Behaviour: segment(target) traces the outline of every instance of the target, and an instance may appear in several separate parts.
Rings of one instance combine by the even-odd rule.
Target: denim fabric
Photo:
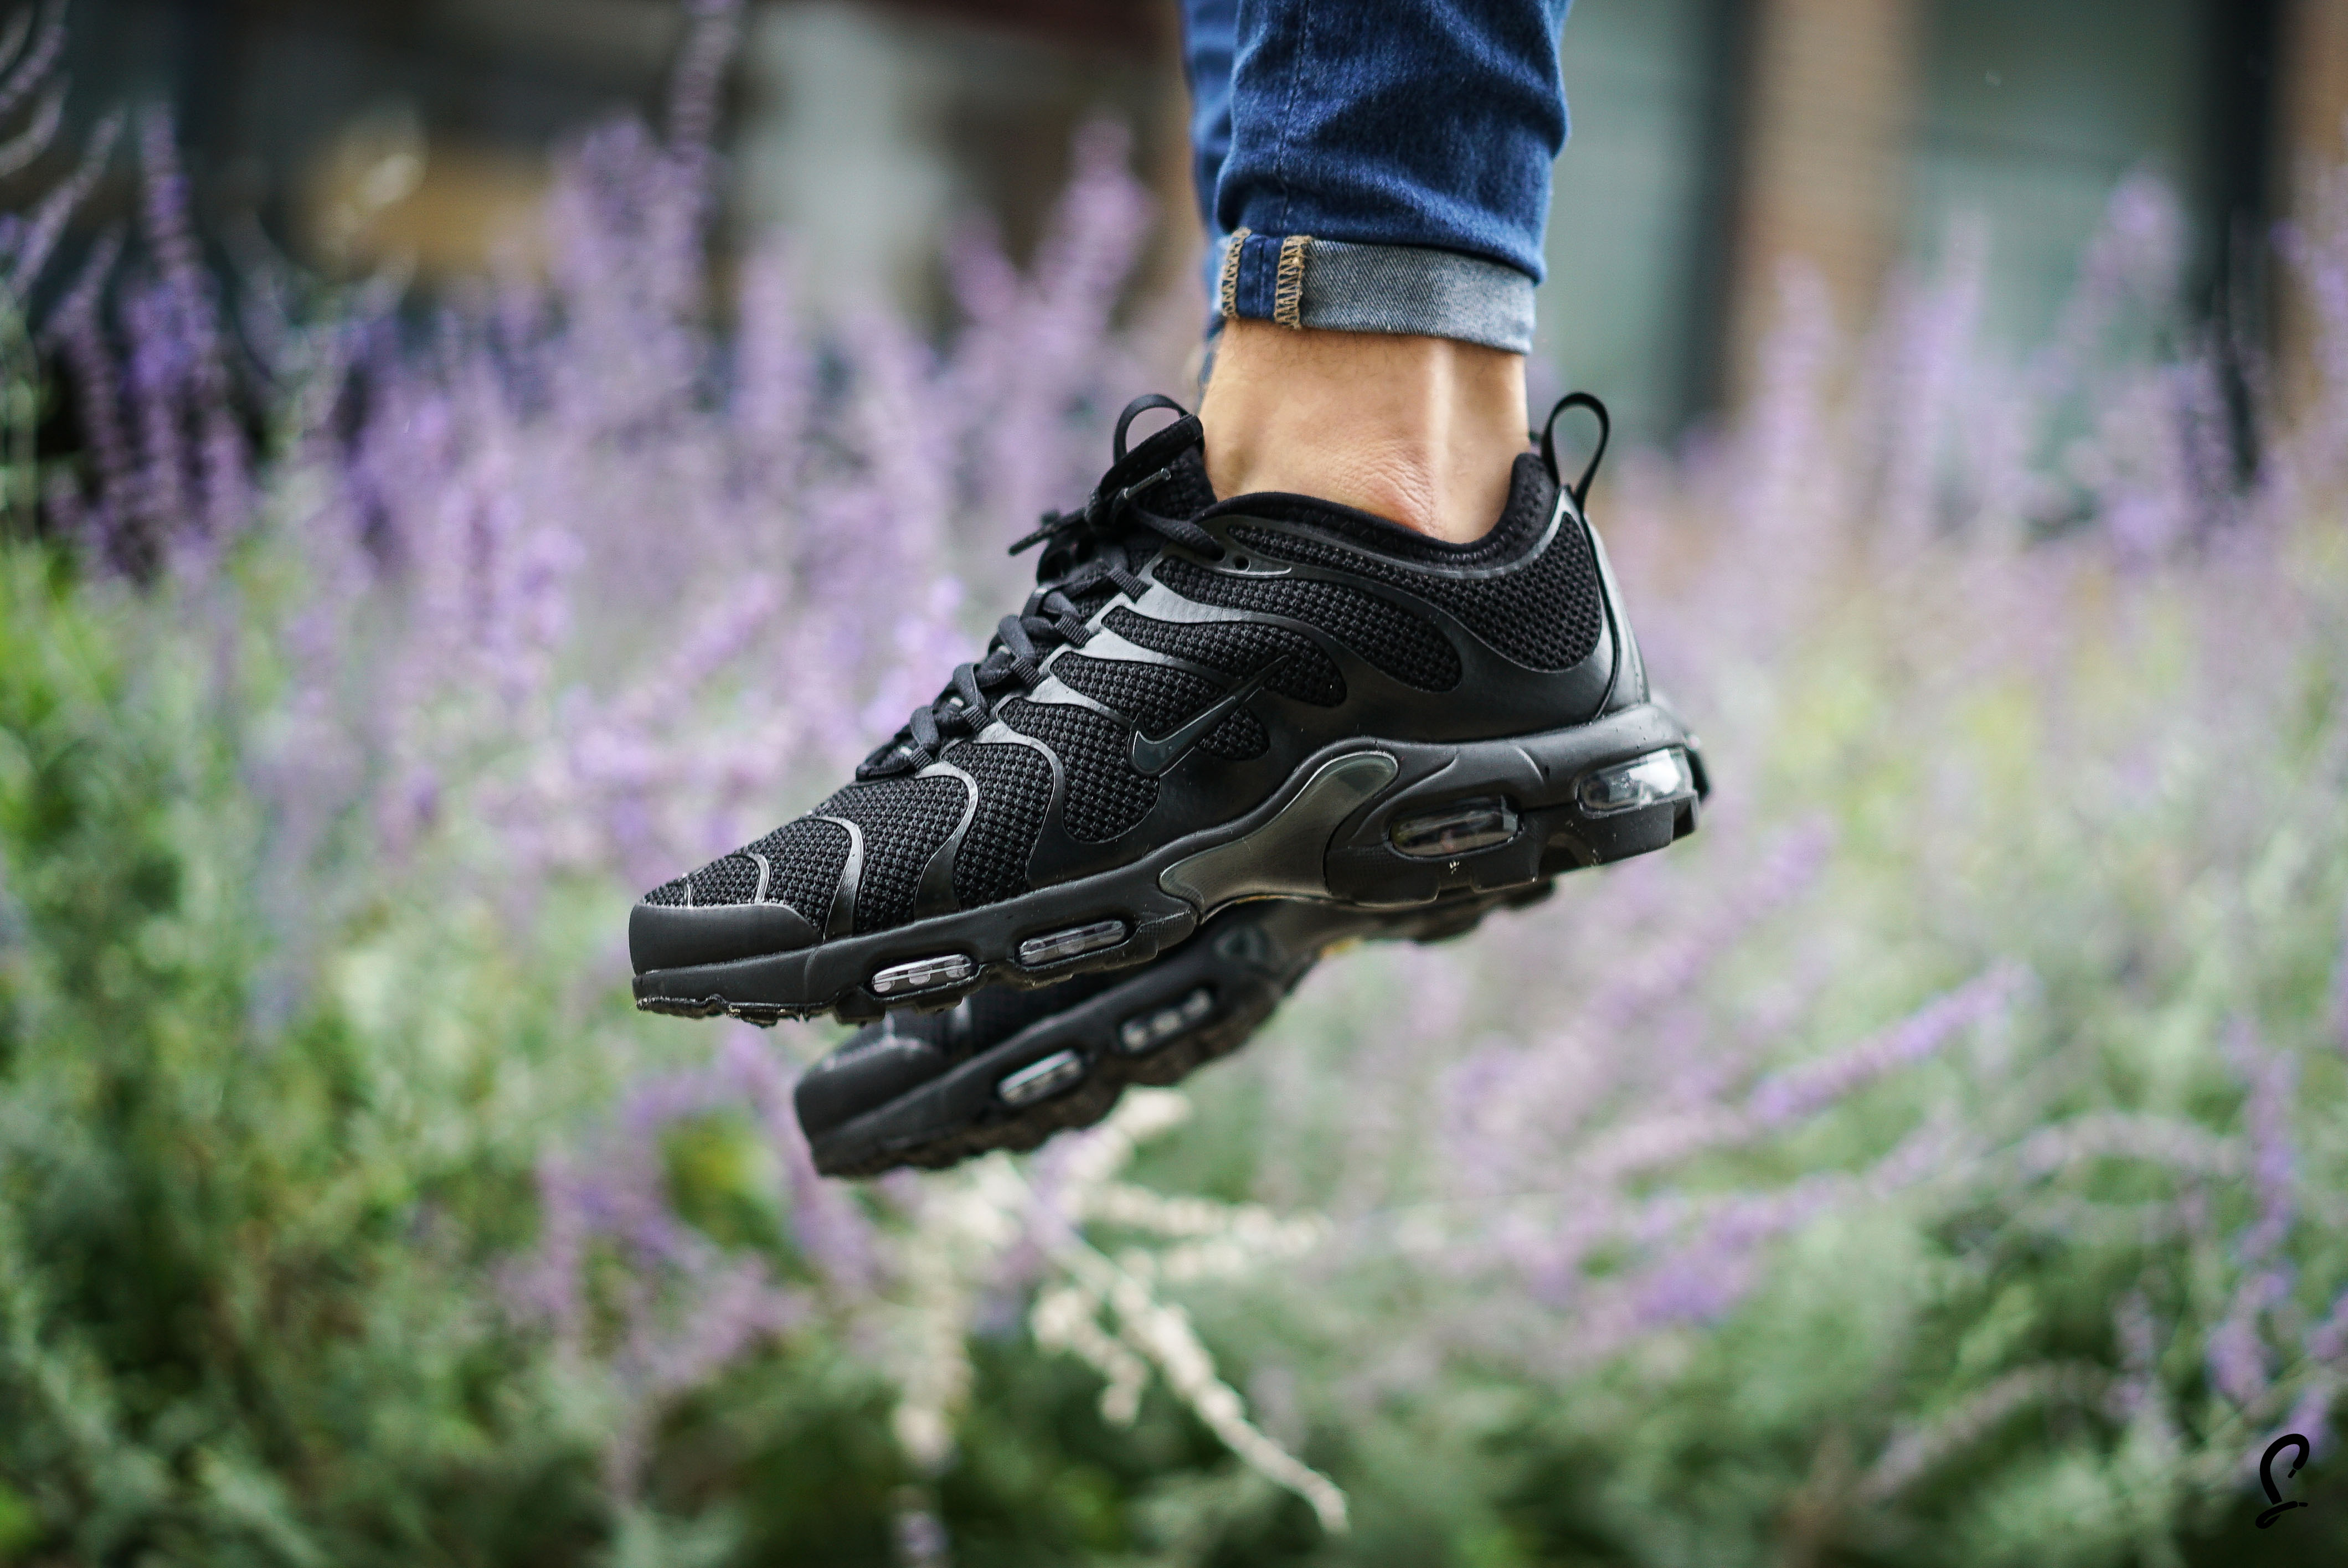
[[[1192,102],[1189,127],[1194,189],[1200,216],[1210,235],[1228,233],[1215,220],[1215,192],[1220,172],[1231,149],[1232,131],[1232,65],[1237,35],[1239,0],[1183,0],[1184,67]],[[1219,255],[1219,248],[1210,246],[1210,262]]]
[[[1218,279],[1218,317],[1249,317],[1296,327],[1443,336],[1521,354],[1529,352],[1533,339],[1535,295],[1534,281],[1515,269],[1460,252],[1415,247],[1347,244],[1313,236],[1262,237],[1242,231],[1227,239]]]
[[[1192,87],[1194,172],[1202,215],[1220,241],[1210,280],[1221,314],[1347,330],[1427,333],[1524,352],[1530,346],[1531,287],[1540,277],[1551,164],[1568,132],[1557,46],[1570,0],[1185,0],[1186,69]]]

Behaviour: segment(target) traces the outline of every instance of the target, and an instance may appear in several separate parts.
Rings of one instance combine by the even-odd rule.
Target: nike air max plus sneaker
[[[1183,944],[1143,966],[1077,976],[1042,988],[987,987],[942,1012],[902,1009],[865,1028],[808,1071],[796,1089],[798,1113],[819,1172],[862,1177],[905,1165],[939,1169],[988,1150],[1030,1150],[1058,1130],[1091,1125],[1107,1114],[1129,1084],[1170,1085],[1245,1043],[1328,947],[1361,938],[1440,941],[1469,931],[1495,905],[1533,903],[1552,889],[1547,880],[1511,894],[1446,898],[1406,916],[1376,916],[1326,903],[1260,899],[1219,913]]]
[[[1119,417],[1110,469],[1082,509],[1045,518],[1037,589],[987,648],[814,812],[648,896],[631,914],[638,1006],[694,1016],[880,1018],[891,1007],[947,1008],[984,985],[1035,986],[1149,961],[1234,903],[1297,898],[1380,915],[1531,886],[1556,872],[1657,850],[1695,827],[1699,780],[1684,726],[1650,698],[1636,644],[1583,504],[1591,475],[1562,486],[1549,443],[1516,460],[1507,507],[1487,537],[1467,545],[1437,541],[1359,511],[1296,495],[1211,496],[1196,418],[1149,396]],[[1128,451],[1133,419],[1154,406],[1180,416]]]

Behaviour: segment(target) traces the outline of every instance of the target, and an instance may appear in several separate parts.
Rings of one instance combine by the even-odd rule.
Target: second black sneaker
[[[819,1173],[860,1177],[904,1165],[940,1169],[989,1150],[1030,1150],[1057,1131],[1097,1123],[1132,1084],[1170,1085],[1244,1044],[1328,948],[1360,938],[1442,941],[1468,932],[1496,906],[1536,903],[1553,888],[1546,880],[1512,894],[1447,898],[1406,916],[1376,917],[1325,903],[1260,899],[1220,912],[1187,941],[1145,966],[1075,977],[1043,988],[988,987],[940,1012],[901,1009],[864,1029],[807,1071],[794,1091],[798,1115]]]
[[[1212,498],[1197,419],[1155,396],[1129,405],[1117,425],[1113,465],[1082,510],[1045,518],[1037,589],[990,645],[816,811],[650,895],[632,911],[630,936],[639,1007],[689,1015],[880,1017],[895,1006],[942,1008],[991,983],[1026,988],[1144,962],[1187,938],[1219,910],[1252,898],[1299,899],[1379,915],[1531,886],[1556,872],[1657,850],[1694,827],[1699,782],[1684,726],[1653,701],[1601,548],[1582,510],[1596,457],[1572,487],[1560,482],[1550,440],[1516,460],[1507,507],[1489,534],[1468,545],[1437,541],[1360,511],[1294,495]],[[1154,406],[1180,417],[1128,451],[1132,420]]]

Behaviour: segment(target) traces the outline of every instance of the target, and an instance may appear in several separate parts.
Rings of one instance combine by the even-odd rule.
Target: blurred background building
[[[2348,0],[1576,0],[1563,50],[1574,138],[1559,167],[1540,352],[1560,380],[1603,389],[1637,436],[1665,440],[1737,397],[1788,258],[1814,265],[1843,324],[1863,322],[1896,268],[1933,269],[1961,234],[1985,247],[1983,307],[1990,331],[2019,348],[2044,333],[2115,182],[2145,169],[2176,188],[2188,219],[2191,304],[2288,350],[2291,302],[2273,296],[2268,240],[2311,161],[2348,152]],[[143,97],[176,107],[206,220],[333,275],[410,264],[427,288],[531,258],[551,144],[617,106],[654,111],[680,18],[673,0],[75,0],[76,112]],[[1186,277],[1202,240],[1184,176],[1178,22],[1171,0],[763,0],[754,5],[728,93],[729,234],[786,225],[823,264],[808,272],[821,304],[880,296],[942,320],[937,253],[955,224],[991,221],[1017,256],[1032,244],[1066,170],[1072,131],[1102,113],[1132,127],[1136,167],[1164,207],[1146,284]]]

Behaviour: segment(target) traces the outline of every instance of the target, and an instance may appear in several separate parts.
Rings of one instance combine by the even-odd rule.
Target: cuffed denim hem
[[[1424,247],[1350,243],[1298,235],[1274,237],[1240,229],[1225,241],[1218,294],[1219,317],[1259,319],[1291,327],[1439,336],[1519,354],[1529,354],[1533,340],[1535,285],[1532,278],[1512,267],[1463,253]]]

